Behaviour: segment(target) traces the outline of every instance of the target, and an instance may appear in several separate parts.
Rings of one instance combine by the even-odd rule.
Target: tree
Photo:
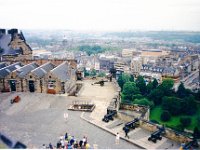
[[[161,115],[160,119],[165,122],[170,120],[171,116],[172,115],[168,112],[170,111],[163,111]]]
[[[122,75],[119,75],[118,80],[117,81],[122,90],[123,90],[124,80],[123,82]]]
[[[132,75],[130,75],[130,82],[134,82],[134,76]]]
[[[92,76],[96,76],[96,70],[94,69],[93,68],[90,74]]]
[[[122,96],[123,94],[122,98],[123,100],[128,101],[132,101],[132,96],[135,94],[139,94],[140,93],[138,88],[137,88],[135,83],[133,82],[126,82],[123,87],[123,89]]]
[[[123,73],[123,74],[119,76],[117,81],[119,85],[121,88],[122,90],[123,88],[123,86],[125,83],[130,81],[130,75],[125,73]]]
[[[185,88],[183,83],[181,82],[178,88],[177,93],[178,97],[182,98],[186,96],[188,96],[189,93],[188,92]]]
[[[193,137],[196,139],[200,139],[200,131],[197,126],[196,128],[195,126],[193,133]]]
[[[188,127],[191,123],[191,118],[187,117],[181,117],[180,120],[181,125],[185,128],[186,127]]]
[[[182,112],[187,115],[192,115],[196,113],[197,109],[197,105],[195,101],[195,97],[192,95],[185,97],[182,102]]]
[[[105,77],[106,76],[105,72],[100,72],[98,75],[98,77]]]
[[[157,88],[158,86],[158,82],[155,78],[152,83],[153,87],[153,89]]]
[[[147,94],[149,94],[153,89],[153,83],[151,81],[147,84],[146,88],[147,90]]]
[[[84,68],[84,76],[87,76],[85,77],[89,76],[89,72]]]
[[[164,79],[161,85],[157,87],[163,91],[165,96],[172,96],[172,89],[174,85],[174,83],[173,79],[167,78],[168,79]]]
[[[140,90],[140,91],[142,94],[143,95],[147,94],[146,93],[146,84],[144,78],[142,76],[138,76],[138,78],[136,80],[136,85]]]
[[[146,98],[142,98],[140,99],[135,99],[133,102],[133,104],[144,105],[144,106],[148,106],[152,108],[154,105],[155,104],[151,101],[150,101]]]
[[[163,96],[162,102],[162,106],[163,110],[167,110],[168,111],[173,115],[178,115],[182,113],[181,101],[182,103],[181,99],[174,97],[169,97],[165,96],[164,98]]]
[[[162,99],[164,95],[164,92],[162,90],[155,88],[157,89],[152,90],[148,96],[150,100],[151,99],[153,102],[154,100],[154,104],[157,105],[161,104],[162,103]]]
[[[136,94],[132,96],[133,101],[135,99],[142,99],[144,97],[140,94]]]

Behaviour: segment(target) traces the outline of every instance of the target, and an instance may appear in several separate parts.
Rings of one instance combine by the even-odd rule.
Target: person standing
[[[67,122],[68,118],[68,113],[64,113],[64,118]]]
[[[118,144],[119,144],[119,142],[120,136],[118,132],[116,135],[115,143]]]
[[[125,138],[126,136],[129,140],[128,132],[131,130],[127,127],[126,126],[124,130],[125,132]]]

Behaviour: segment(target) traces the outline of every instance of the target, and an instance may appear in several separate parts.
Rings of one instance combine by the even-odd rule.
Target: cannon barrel
[[[125,126],[131,126],[139,121],[138,117],[137,119],[136,117],[135,119],[125,124]]]

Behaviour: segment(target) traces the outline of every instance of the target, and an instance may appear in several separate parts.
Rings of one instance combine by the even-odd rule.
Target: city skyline
[[[9,28],[32,29],[52,29],[87,30],[107,31],[140,30],[176,30],[183,31],[181,30],[194,31],[200,31],[200,2],[197,0],[163,0],[165,1],[157,0],[122,0],[83,0],[85,1],[77,0],[48,0],[50,1],[44,0],[41,1],[37,0],[28,0],[30,1],[22,0],[18,0],[14,1],[10,0],[4,1],[5,0],[0,0],[0,19],[1,21],[0,28]]]

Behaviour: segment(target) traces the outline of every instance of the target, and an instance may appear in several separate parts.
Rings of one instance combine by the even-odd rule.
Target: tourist
[[[82,149],[83,143],[83,141],[81,140],[80,140],[79,145]]]
[[[115,139],[116,144],[120,144],[119,143],[120,136],[118,132],[116,135],[116,141]]]
[[[125,126],[124,130],[125,132],[125,137],[127,137],[129,139],[128,133],[130,129],[129,128]]]
[[[51,143],[49,143],[49,149],[53,149],[53,147]]]
[[[70,144],[73,145],[75,141],[74,138],[74,137],[73,135],[70,141]]]
[[[64,140],[59,141],[61,142],[61,145],[64,150],[65,144]]]
[[[64,113],[64,118],[66,122],[68,119],[68,113]]]
[[[68,133],[66,132],[65,136],[65,140],[69,139],[68,138]]]
[[[46,149],[46,145],[44,144],[43,143],[42,149]]]

